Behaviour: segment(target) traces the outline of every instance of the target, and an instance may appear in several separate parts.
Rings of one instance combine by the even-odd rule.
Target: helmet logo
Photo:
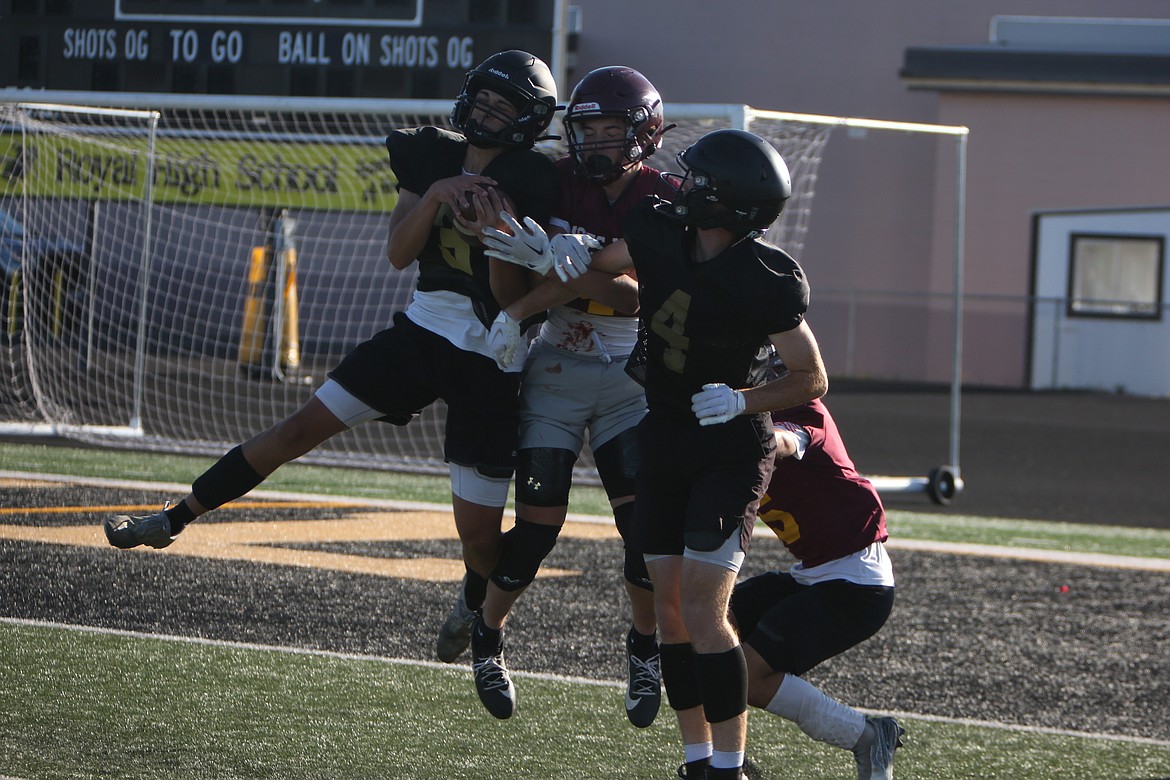
[[[597,102],[584,102],[576,104],[571,107],[571,113],[600,112],[601,108]]]
[[[500,78],[506,81],[510,81],[510,77],[508,73],[502,71],[495,68],[488,68],[487,72]]]

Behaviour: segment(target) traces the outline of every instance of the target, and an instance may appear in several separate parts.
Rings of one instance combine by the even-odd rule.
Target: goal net
[[[0,431],[51,433],[95,444],[216,456],[299,408],[349,349],[384,327],[410,301],[416,273],[394,271],[384,259],[387,218],[397,197],[383,142],[391,128],[447,123],[451,104],[440,101],[235,101],[228,97],[215,105],[148,105],[136,110],[16,103],[0,104],[0,216],[4,226],[2,334],[0,338]],[[424,472],[446,472],[441,449],[445,407],[440,401],[405,428],[372,422],[337,436],[303,459],[308,462]],[[811,212],[817,167],[833,123],[759,118],[749,128],[774,143],[791,168],[795,192],[768,238],[798,256]],[[651,162],[660,169],[677,170],[673,156],[709,130],[746,125],[742,106],[667,106],[668,120],[677,124]],[[580,481],[597,482],[588,449],[576,469]],[[562,143],[546,142],[541,149],[553,157],[564,155]]]

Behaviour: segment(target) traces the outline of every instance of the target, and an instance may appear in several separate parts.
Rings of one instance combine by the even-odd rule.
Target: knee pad
[[[731,719],[747,710],[747,686],[748,674],[742,646],[737,645],[730,650],[720,653],[695,655],[702,692],[705,717],[709,723],[717,723]]]
[[[490,579],[502,590],[510,592],[519,590],[529,585],[535,578],[540,566],[544,559],[554,547],[561,527],[534,523],[518,518],[514,527],[504,534],[501,541],[500,556]]]
[[[643,554],[631,551],[627,547],[625,551],[623,575],[626,581],[635,586],[648,591],[653,590]],[[628,502],[613,508],[613,512],[617,529],[624,542],[633,523],[634,511],[634,502]]]
[[[626,550],[625,555],[623,574],[626,581],[638,588],[648,591],[653,591],[653,585],[646,564],[644,554]]]
[[[677,711],[690,709],[703,703],[695,652],[691,643],[679,643],[675,644],[660,644],[659,648],[662,680],[671,708]]]
[[[462,499],[482,506],[503,507],[507,504],[507,498],[511,483],[511,472],[505,469],[484,469],[453,463],[449,463],[452,493]]]
[[[613,513],[617,530],[624,544],[628,538],[633,525],[635,512],[635,502],[629,501],[612,508]]]
[[[519,451],[516,485],[516,502],[531,506],[546,507],[567,506],[571,484],[573,467],[578,457],[573,451],[556,448],[526,448]]]
[[[594,459],[599,476],[610,500],[633,495],[639,457],[636,428],[629,428],[608,441],[594,452]]]

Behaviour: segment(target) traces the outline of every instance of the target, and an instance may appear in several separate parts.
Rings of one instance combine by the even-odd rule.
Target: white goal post
[[[414,273],[393,271],[384,260],[386,219],[397,197],[383,141],[391,128],[448,123],[450,101],[397,101],[91,93],[37,93],[0,91],[0,210],[23,236],[18,257],[5,267],[0,355],[0,433],[45,432],[103,445],[216,455],[277,421],[302,404],[346,351],[388,324],[413,293]],[[872,129],[955,134],[965,142],[966,129],[762,111],[739,105],[667,105],[667,121],[677,123],[651,163],[673,171],[675,154],[706,132],[723,127],[749,128],[775,145],[793,171],[794,194],[768,238],[799,257],[812,208],[819,162],[834,128],[867,121]],[[336,437],[305,458],[306,462],[443,473],[442,432],[445,408],[441,401],[405,428],[373,423]],[[581,482],[597,483],[588,449],[574,475]],[[958,478],[956,386],[950,467]],[[956,255],[956,296],[961,293],[961,230]],[[564,154],[563,142],[544,142],[541,148],[553,157]],[[956,366],[960,313],[956,305]],[[892,489],[925,489],[916,482]]]

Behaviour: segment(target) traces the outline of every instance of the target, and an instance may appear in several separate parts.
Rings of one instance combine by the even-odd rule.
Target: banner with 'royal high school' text
[[[144,140],[78,135],[26,134],[0,133],[0,192],[33,196],[110,200],[138,200],[146,198],[148,180],[152,202],[255,207],[259,206],[294,207],[335,210],[390,211],[396,200],[395,182],[382,139],[370,139],[368,143],[308,143],[271,141],[157,138],[153,169]]]

